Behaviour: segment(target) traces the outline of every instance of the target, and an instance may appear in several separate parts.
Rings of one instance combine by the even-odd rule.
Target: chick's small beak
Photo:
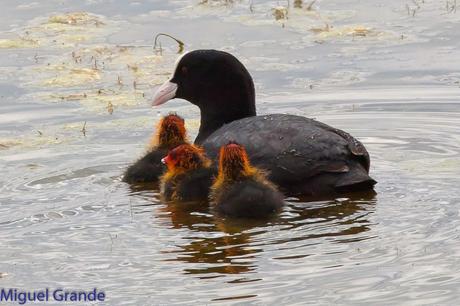
[[[152,103],[152,106],[157,106],[163,104],[169,100],[174,98],[176,95],[176,93],[178,85],[168,80],[158,88],[154,95]]]
[[[168,161],[168,156],[167,156],[161,159],[161,161],[162,163],[166,165]]]

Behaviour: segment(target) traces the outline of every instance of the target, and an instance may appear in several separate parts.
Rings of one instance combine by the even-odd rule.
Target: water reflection
[[[208,203],[167,203],[162,211],[166,213],[162,216],[170,218],[173,228],[177,229],[186,228],[192,230],[191,234],[184,238],[190,242],[183,245],[176,245],[177,249],[170,251],[163,251],[167,253],[175,254],[175,258],[169,259],[169,261],[177,261],[194,264],[198,264],[199,267],[185,267],[184,272],[188,274],[208,274],[212,273],[223,274],[238,274],[244,272],[248,272],[254,269],[254,265],[251,254],[262,251],[258,249],[249,249],[245,247],[249,245],[251,235],[243,232],[240,227],[236,231],[232,228],[227,228],[224,219],[217,219],[211,214]],[[241,259],[245,257],[245,260],[236,262],[236,259]],[[207,264],[206,267],[199,266],[201,264]]]
[[[373,237],[365,234],[372,225],[368,217],[373,213],[376,201],[376,194],[370,192],[350,195],[346,197],[333,200],[319,200],[307,203],[302,199],[288,199],[287,204],[283,212],[279,215],[267,220],[253,220],[224,218],[213,215],[207,203],[167,203],[162,206],[156,217],[169,220],[173,230],[188,230],[181,241],[174,244],[173,248],[162,250],[162,254],[173,255],[165,261],[187,263],[182,271],[186,274],[193,274],[201,278],[212,278],[230,274],[242,274],[257,271],[259,259],[263,252],[274,247],[278,250],[283,251],[283,256],[272,258],[278,260],[306,257],[310,246],[318,244],[325,239],[333,243],[340,243],[368,239]],[[243,278],[245,282],[255,280]],[[291,251],[295,250],[295,256]],[[284,233],[289,230],[289,234]]]

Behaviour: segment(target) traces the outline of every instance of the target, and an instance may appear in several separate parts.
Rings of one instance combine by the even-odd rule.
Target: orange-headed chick
[[[162,118],[158,124],[156,134],[152,136],[147,154],[134,163],[133,165],[129,166],[124,175],[123,181],[130,183],[157,182],[166,169],[165,165],[162,164],[161,159],[172,149],[182,144],[188,143],[186,133],[184,119],[176,114],[170,112],[170,114]]]
[[[215,210],[220,214],[234,217],[247,218],[259,218],[268,216],[280,210],[284,204],[283,196],[272,183],[268,181],[264,173],[260,170],[251,166],[245,148],[235,142],[231,142],[220,149],[219,162],[219,170],[218,175],[211,188],[210,199]]]
[[[170,151],[161,161],[167,166],[167,171],[160,179],[161,184],[160,186],[162,195],[166,201],[178,201],[182,202],[193,201],[200,201],[207,200],[215,171],[211,167],[211,161],[205,155],[203,149],[194,145],[187,144],[183,144]]]

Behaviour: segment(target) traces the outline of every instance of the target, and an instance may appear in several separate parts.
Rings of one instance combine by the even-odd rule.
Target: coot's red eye
[[[186,75],[188,72],[188,68],[186,66],[182,66],[181,70],[182,74]]]

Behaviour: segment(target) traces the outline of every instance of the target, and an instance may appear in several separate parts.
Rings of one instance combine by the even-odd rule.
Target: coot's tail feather
[[[341,174],[335,184],[335,188],[337,192],[350,192],[368,190],[372,188],[377,182],[369,176],[368,172],[362,165],[358,163],[350,167],[350,171],[345,173]]]

